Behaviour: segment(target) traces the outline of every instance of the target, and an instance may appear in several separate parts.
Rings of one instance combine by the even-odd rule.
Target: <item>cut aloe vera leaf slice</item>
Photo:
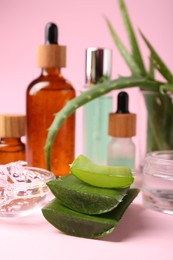
[[[116,222],[115,219],[108,219],[103,217],[93,216],[77,212],[70,209],[66,207],[62,204],[60,202],[56,197],[55,199],[42,209],[43,214],[44,216],[47,220],[49,222],[55,227],[65,233],[70,235],[82,237],[90,237],[90,238],[112,231]]]
[[[99,214],[104,213],[110,211],[114,208],[120,203],[127,192],[128,188],[120,189],[114,190],[116,189],[109,189],[97,187],[92,186],[78,179],[73,175],[72,174],[65,176],[58,178],[60,179],[53,180],[47,183],[48,186],[54,195],[60,200],[62,204],[68,207],[73,210],[83,213],[88,214]]]
[[[138,194],[140,191],[139,189],[135,188],[131,189],[129,189],[126,196],[124,198],[122,202],[120,203],[119,204],[113,211],[106,213],[108,217],[110,217],[115,218],[117,223],[119,222],[122,217],[124,213],[128,207],[132,202]]]
[[[81,180],[91,185],[104,188],[121,188],[129,186],[133,183],[134,179],[132,172],[128,167],[121,166],[106,166],[98,165],[89,160],[88,158],[82,155],[79,155],[73,162],[70,166],[71,173]]]
[[[99,215],[89,215],[77,212],[70,209],[66,207],[56,198],[53,200],[42,209],[42,212],[47,221],[51,224],[56,228],[65,233],[69,235],[91,238],[101,237],[110,233],[114,230],[115,226],[117,225],[123,214],[127,208],[138,194],[139,190],[135,189],[130,189],[127,193],[123,200],[113,211]]]

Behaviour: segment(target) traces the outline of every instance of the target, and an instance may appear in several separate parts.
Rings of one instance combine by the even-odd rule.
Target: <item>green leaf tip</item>
[[[161,58],[155,50],[154,48],[148,40],[140,30],[140,33],[143,39],[150,51],[154,66],[160,73],[168,82],[173,83],[173,76],[171,72]]]
[[[113,39],[113,40],[119,51],[121,55],[125,61],[131,72],[134,76],[140,75],[140,70],[137,64],[133,58],[129,53],[126,48],[122,42],[120,38],[113,27],[109,19],[105,17],[106,22],[109,30]]]
[[[147,75],[144,64],[141,54],[140,50],[135,34],[130,18],[130,17],[127,10],[126,6],[123,0],[118,0],[120,9],[124,23],[126,30],[130,45],[132,53],[132,56],[138,66],[139,66],[140,72],[141,75],[145,76]]]

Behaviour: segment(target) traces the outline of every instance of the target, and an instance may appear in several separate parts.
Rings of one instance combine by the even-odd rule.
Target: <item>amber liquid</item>
[[[26,154],[26,158],[29,165],[35,167],[46,168],[45,153],[44,148],[47,136],[47,130],[53,122],[54,118],[54,114],[61,110],[63,108],[67,101],[75,97],[75,91],[71,85],[61,76],[59,69],[43,69],[41,76],[30,84],[27,90],[27,98],[26,96],[27,104],[26,111],[27,115]],[[51,170],[56,176],[65,175],[69,173],[69,165],[74,159],[75,131],[75,116],[74,114],[67,118],[61,127],[53,143],[51,154]]]
[[[21,160],[24,161],[25,161],[25,147],[24,143],[21,142],[20,138],[1,138],[0,141],[0,164],[5,164]]]

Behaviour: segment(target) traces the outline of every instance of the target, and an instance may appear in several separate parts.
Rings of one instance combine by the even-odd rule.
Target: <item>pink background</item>
[[[85,78],[85,48],[93,46],[113,48],[113,63],[112,78],[116,78],[118,74],[127,75],[129,72],[114,45],[104,21],[103,15],[108,16],[123,40],[127,43],[125,32],[116,0],[27,0],[0,0],[0,86],[1,94],[0,113],[25,113],[25,94],[28,83],[39,75],[40,71],[35,67],[35,47],[44,42],[43,30],[46,23],[52,21],[58,24],[60,33],[60,44],[67,44],[67,68],[63,70],[64,76],[69,79],[78,91],[83,87]],[[173,226],[172,217],[141,207],[141,196],[139,196],[122,219],[121,223],[113,234],[100,240],[81,239],[64,235],[50,226],[42,216],[16,220],[1,220],[0,224],[1,234],[1,256],[5,259],[89,259],[127,259],[164,259],[172,260],[172,234]],[[170,68],[173,70],[173,41],[172,20],[173,0],[125,0],[136,29],[140,28],[153,44]],[[81,129],[82,111],[78,110],[76,132],[78,136],[76,153],[80,153],[82,149],[82,133]],[[138,112],[140,103],[138,90],[136,88],[130,92],[130,108],[132,112]],[[146,61],[148,53],[143,42],[139,39]],[[138,138],[134,139],[138,148]]]
[[[103,15],[109,17],[117,31],[127,45],[127,40],[118,5],[117,0],[72,0],[32,0],[28,1],[18,0],[13,1],[7,0],[0,0],[0,30],[1,34],[0,51],[0,82],[1,98],[0,113],[5,113],[9,112],[18,113],[25,113],[25,93],[29,82],[39,75],[40,71],[35,65],[35,51],[37,44],[44,44],[44,27],[47,22],[52,21],[56,23],[59,27],[59,43],[67,46],[67,68],[62,71],[63,75],[73,84],[77,91],[81,90],[84,84],[85,78],[85,49],[92,46],[103,47],[110,47],[113,51],[113,61],[112,78],[116,78],[118,74],[127,75],[130,73],[115,47],[104,20]],[[130,0],[125,0],[136,32],[139,27],[149,39],[163,58],[168,66],[173,69],[173,54],[172,19],[173,1],[169,0],[142,0],[138,1]],[[76,141],[76,155],[82,151],[82,133],[81,126],[82,112],[80,108],[77,113],[76,129],[76,133],[78,137]],[[138,98],[138,90],[136,89],[130,91],[130,111],[138,113],[140,102]],[[140,45],[147,63],[148,52],[138,33]],[[138,137],[135,140],[138,153]],[[138,136],[140,131],[138,119]],[[142,115],[138,118],[142,119]]]

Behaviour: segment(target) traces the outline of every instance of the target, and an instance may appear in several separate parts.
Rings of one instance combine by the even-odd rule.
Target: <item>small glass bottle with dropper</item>
[[[107,160],[108,165],[115,166],[126,166],[132,169],[134,169],[135,165],[135,144],[133,143],[132,136],[136,136],[136,114],[130,113],[129,114],[128,105],[128,95],[127,93],[123,91],[118,94],[118,104],[116,113],[110,113],[109,116],[109,120],[108,133],[112,138],[109,144],[108,145],[108,162]]]
[[[27,90],[26,99],[27,129],[26,155],[28,164],[35,167],[46,168],[45,155],[44,148],[47,136],[47,131],[54,119],[55,113],[57,113],[67,102],[75,97],[75,91],[71,84],[61,75],[61,68],[66,66],[66,47],[58,45],[58,29],[55,23],[48,23],[45,28],[45,44],[37,47],[37,66],[42,69],[41,74],[38,78],[31,82]],[[61,175],[65,175],[69,173],[69,164],[73,161],[74,157],[75,133],[75,116],[73,113],[62,125],[55,139],[52,147],[50,163],[52,172],[57,176]]]
[[[20,138],[25,136],[25,117],[24,115],[6,114],[2,114],[4,115],[0,115],[0,164],[5,164],[21,160],[25,162],[25,145]]]

